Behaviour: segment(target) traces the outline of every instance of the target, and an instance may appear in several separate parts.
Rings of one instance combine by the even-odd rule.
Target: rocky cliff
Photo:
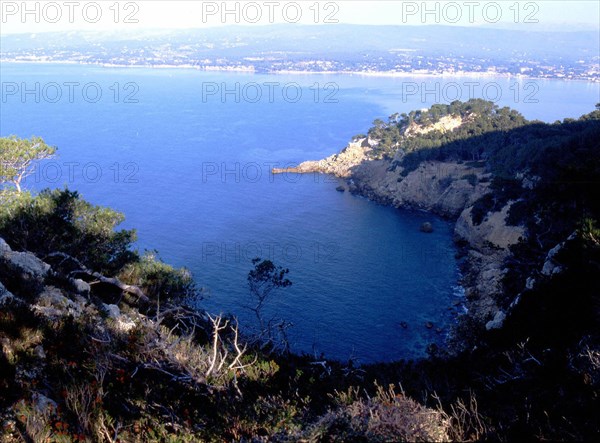
[[[481,224],[473,224],[471,211],[475,202],[490,192],[491,175],[478,163],[469,164],[455,161],[424,161],[414,170],[406,171],[400,166],[404,153],[400,148],[392,158],[378,158],[373,153],[379,141],[369,138],[363,138],[349,143],[343,150],[322,160],[302,162],[297,168],[277,169],[272,173],[319,173],[330,174],[344,180],[349,191],[383,204],[400,208],[424,210],[456,221],[455,237],[458,242],[466,246],[463,265],[466,305],[471,316],[490,329],[502,326],[503,314],[494,301],[502,291],[502,280],[507,271],[502,265],[510,255],[509,248],[526,235],[525,228],[518,226],[510,226],[505,222],[511,204],[506,205],[498,211],[488,213]],[[465,121],[459,117],[445,116],[433,125],[421,126],[413,123],[403,130],[406,137],[437,131],[442,133],[456,129]]]
[[[352,173],[352,169],[368,159],[368,154],[372,149],[366,139],[362,139],[358,141],[349,143],[340,153],[332,155],[324,159],[316,161],[307,161],[302,163],[296,167],[284,168],[275,168],[271,171],[275,174],[284,173],[314,173],[314,172],[334,175],[341,178],[348,178]]]

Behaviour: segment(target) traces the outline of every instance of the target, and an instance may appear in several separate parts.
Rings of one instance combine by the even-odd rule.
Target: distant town
[[[600,83],[600,56],[594,45],[599,44],[590,38],[587,50],[570,51],[568,38],[583,39],[591,37],[579,32],[561,39],[562,45],[552,46],[541,33],[529,33],[522,38],[511,33],[515,42],[510,50],[496,50],[493,44],[495,38],[505,38],[506,31],[487,31],[478,42],[464,42],[452,34],[453,41],[446,41],[443,27],[432,30],[425,43],[420,43],[425,38],[406,36],[406,29],[396,30],[387,28],[374,38],[372,29],[360,27],[331,31],[319,31],[319,35],[302,35],[302,30],[295,35],[281,32],[274,26],[274,30],[266,36],[259,38],[244,34],[222,31],[201,32],[197,31],[161,33],[141,36],[110,36],[97,40],[84,34],[72,33],[65,35],[12,35],[4,37],[0,55],[3,62],[32,62],[92,64],[110,66],[131,66],[165,68],[172,67],[264,73],[302,72],[307,73],[353,73],[379,75],[458,75],[469,74],[503,76],[522,76],[534,78],[582,80]],[[331,41],[327,46],[322,46],[322,41]],[[462,52],[453,51],[458,46]]]

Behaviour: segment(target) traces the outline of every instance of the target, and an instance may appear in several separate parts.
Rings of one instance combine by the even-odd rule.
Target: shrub
[[[76,191],[46,189],[36,196],[29,193],[19,193],[4,191],[0,197],[2,201],[0,208],[0,234],[14,249],[31,251],[42,257],[53,252],[63,252],[76,258],[89,268],[103,272],[113,273],[138,257],[130,248],[136,237],[134,230],[121,230],[115,232],[115,228],[124,221],[124,215],[109,208],[93,205],[83,200]]]
[[[513,203],[510,207],[506,220],[507,225],[514,226],[518,226],[524,224],[528,218],[530,214],[530,208],[528,202],[523,200],[520,200]]]
[[[471,212],[472,220],[474,225],[480,225],[489,212],[494,208],[494,198],[492,194],[486,194],[474,203]]]
[[[183,301],[196,294],[196,288],[190,271],[185,268],[176,269],[172,266],[165,263],[157,257],[156,251],[147,251],[139,260],[128,264],[120,274],[120,279],[126,283],[139,286],[150,299],[154,299]]]
[[[448,420],[439,412],[425,407],[401,394],[395,392],[395,387],[391,384],[387,390],[379,386],[375,397],[366,399],[352,398],[358,396],[358,390],[351,390],[339,396],[341,405],[335,410],[328,413],[318,421],[310,432],[309,441],[364,441],[377,442],[400,441],[448,441]]]
[[[461,177],[463,179],[467,180],[470,185],[472,186],[476,186],[478,182],[478,179],[476,174],[472,173],[468,174],[466,174]]]

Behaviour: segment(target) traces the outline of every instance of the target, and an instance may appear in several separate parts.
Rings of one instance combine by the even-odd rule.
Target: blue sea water
[[[272,296],[265,314],[292,322],[289,334],[292,350],[341,359],[357,358],[362,362],[385,361],[422,356],[429,342],[441,343],[455,314],[452,309],[458,277],[450,223],[427,214],[393,209],[335,190],[338,181],[322,175],[270,175],[269,168],[322,158],[344,147],[353,135],[366,132],[373,120],[394,113],[429,107],[432,103],[480,96],[520,110],[527,118],[552,121],[589,112],[599,100],[599,84],[498,78],[461,79],[401,78],[328,75],[263,75],[232,73],[211,73],[179,69],[124,69],[74,65],[4,64],[0,64],[1,98],[0,135],[39,136],[59,148],[59,158],[43,163],[25,185],[30,189],[69,186],[94,203],[111,206],[127,215],[124,227],[137,229],[140,249],[157,249],[165,261],[190,268],[198,282],[210,294],[199,305],[214,312],[229,312],[239,316],[241,324],[252,327],[252,313],[243,306],[251,304],[246,278],[254,256],[272,259],[276,264],[289,268],[293,285]],[[423,221],[433,221],[435,232],[429,235],[418,232]]]

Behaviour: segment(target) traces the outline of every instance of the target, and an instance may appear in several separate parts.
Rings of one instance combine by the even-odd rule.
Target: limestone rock
[[[38,314],[53,320],[61,318],[70,315],[76,318],[82,315],[83,309],[82,305],[68,298],[57,288],[47,286],[37,299],[35,304],[32,305],[32,309]]]
[[[557,245],[549,251],[546,257],[541,273],[546,276],[550,276],[559,273],[563,270],[561,266],[557,263],[556,258],[557,255],[560,251],[564,245],[564,242]]]
[[[492,330],[499,329],[502,327],[505,320],[506,319],[506,315],[503,311],[499,310],[495,315],[493,319],[486,324],[486,330]]]
[[[51,399],[40,393],[35,392],[32,396],[32,401],[35,408],[41,413],[50,415],[57,410],[58,405],[55,401]]]
[[[410,124],[406,130],[405,129],[404,135],[408,136],[412,136],[422,134],[426,134],[433,131],[449,132],[461,126],[463,122],[463,120],[461,116],[448,115],[441,118],[435,123],[426,126],[420,125],[414,122]]]
[[[6,289],[2,283],[0,281],[0,308],[14,300],[14,295]]]
[[[535,284],[535,278],[531,277],[529,277],[526,279],[526,283],[525,288],[529,290],[533,289],[533,288]]]
[[[463,177],[469,174],[482,175],[482,170],[454,162],[423,162],[418,168],[403,176],[401,166],[391,166],[395,164],[385,160],[376,160],[361,163],[352,170],[352,179],[358,193],[384,204],[388,204],[398,207],[410,207],[430,211],[446,217],[458,217],[465,207],[471,204],[481,196],[486,193],[489,185],[485,182],[479,183],[474,187]]]
[[[103,307],[106,311],[109,318],[116,319],[121,315],[120,310],[118,306],[114,304],[103,304]]]
[[[136,327],[136,323],[130,318],[127,316],[123,315],[116,319],[115,324],[116,329],[122,332],[126,333],[130,331]]]
[[[10,252],[11,250],[10,246],[8,245],[4,239],[0,237],[0,255],[4,255],[5,252]]]
[[[525,229],[520,226],[510,226],[506,224],[506,218],[509,210],[512,203],[509,203],[499,211],[490,214],[477,226],[473,224],[472,217],[472,207],[465,209],[461,214],[455,225],[455,235],[459,238],[466,240],[472,246],[480,250],[489,245],[502,249],[507,249],[508,247],[517,243],[519,239],[525,236]]]
[[[91,291],[91,286],[86,282],[80,279],[73,279],[72,282],[73,287],[76,292],[80,294],[88,296]]]
[[[118,306],[114,304],[106,305],[108,304],[102,304],[107,313],[110,319],[114,320],[114,328],[118,331],[126,333],[135,328],[136,324],[129,316],[122,314]]]
[[[275,168],[271,171],[274,173],[310,173],[315,172],[333,175],[344,178],[349,177],[353,168],[368,159],[366,154],[372,149],[369,143],[365,144],[363,139],[350,143],[339,153],[318,161],[306,161],[294,168],[287,168],[283,169]]]
[[[7,249],[4,245],[0,247],[0,276],[6,276],[11,285],[9,285],[13,291],[28,293],[38,293],[42,288],[46,277],[50,270],[50,266],[29,252],[17,252]]]

